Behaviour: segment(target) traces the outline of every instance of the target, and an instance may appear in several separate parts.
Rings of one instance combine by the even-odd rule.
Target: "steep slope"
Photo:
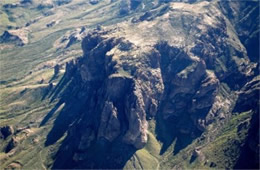
[[[41,104],[43,108],[48,107],[48,110],[33,112],[35,116],[28,115],[22,121],[25,127],[17,129],[21,122],[17,122],[15,128],[12,121],[8,120],[0,130],[0,140],[4,142],[0,149],[7,153],[0,157],[4,167],[33,167],[60,169],[65,168],[164,169],[207,168],[259,168],[259,122],[259,95],[258,48],[250,46],[258,43],[256,40],[259,35],[259,24],[253,21],[259,8],[258,1],[246,2],[198,1],[189,0],[181,2],[157,1],[126,1],[116,2],[119,8],[117,14],[127,20],[113,25],[107,26],[100,26],[92,30],[78,29],[66,34],[55,41],[55,45],[62,49],[70,48],[71,44],[77,43],[82,39],[83,56],[67,62],[62,76],[57,65],[54,75],[44,89],[26,90],[17,94],[27,96],[39,94],[25,103],[36,102],[35,109]],[[32,150],[40,161],[39,165],[29,161]],[[245,24],[241,21],[244,17],[249,21]],[[228,10],[237,11],[232,13]]]

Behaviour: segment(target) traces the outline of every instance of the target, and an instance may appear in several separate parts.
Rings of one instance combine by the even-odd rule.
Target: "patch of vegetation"
[[[154,135],[150,132],[148,132],[148,141],[145,147],[146,150],[153,156],[158,158],[161,156],[159,156],[161,148],[161,147],[160,143],[159,143]]]
[[[250,119],[252,115],[252,111],[247,111],[249,112],[244,112],[237,115],[234,115],[232,118],[219,133],[220,135],[212,142],[205,148],[202,150],[206,153],[205,154],[208,159],[209,164],[216,166],[218,168],[233,168],[233,167],[237,160],[240,152],[240,148],[244,145],[244,141],[247,135],[248,129],[250,126]]]
[[[136,153],[137,162],[138,160],[140,164],[142,168],[143,169],[156,169],[158,164],[158,163],[157,159],[150,154],[147,150],[144,149],[138,150]]]

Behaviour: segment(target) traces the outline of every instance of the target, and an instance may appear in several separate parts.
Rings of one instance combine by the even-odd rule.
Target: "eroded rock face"
[[[121,134],[123,142],[128,144],[133,145],[137,148],[142,148],[147,141],[147,136],[146,132],[147,128],[146,115],[147,110],[151,109],[154,116],[158,106],[154,98],[157,98],[162,92],[162,88],[155,88],[163,85],[159,75],[156,77],[149,78],[147,74],[157,74],[149,71],[145,72],[133,65],[126,62],[128,59],[124,58],[124,56],[118,56],[112,51],[120,48],[127,54],[131,48],[125,46],[132,46],[128,43],[121,39],[109,38],[100,37],[103,33],[97,36],[96,33],[87,36],[83,43],[84,54],[86,58],[83,58],[84,61],[80,61],[79,72],[83,83],[102,82],[103,80],[104,85],[101,90],[104,91],[104,98],[101,99],[104,106],[101,115],[101,120],[99,129],[98,138],[103,137],[112,142],[117,137]],[[120,129],[120,124],[128,124],[128,127]],[[122,57],[122,61],[115,61],[116,57]],[[85,44],[86,42],[90,42],[91,40],[95,40],[90,43]],[[160,82],[157,84],[149,81]],[[104,39],[99,44],[98,41]],[[120,66],[124,65],[123,68]]]
[[[260,89],[260,77],[258,76],[257,76],[249,82],[245,84],[245,85],[238,93],[239,97],[238,97],[236,109],[239,110],[245,111],[251,108],[254,109],[258,107],[255,107],[259,105],[259,100],[258,100]],[[246,100],[249,99],[251,100]]]
[[[106,102],[101,115],[101,123],[99,128],[98,137],[103,137],[110,141],[113,141],[120,133],[120,122],[118,118],[118,113],[116,108],[114,107],[112,102]]]
[[[65,78],[71,82],[64,96],[69,96],[74,100],[80,102],[73,111],[73,103],[65,99],[68,112],[75,112],[74,120],[70,124],[65,151],[70,151],[74,163],[89,161],[94,164],[90,168],[95,167],[96,160],[90,156],[93,148],[100,148],[107,143],[125,145],[139,149],[143,148],[147,142],[148,118],[157,120],[160,116],[163,121],[173,121],[174,130],[182,134],[192,136],[199,131],[203,132],[213,121],[225,119],[231,108],[231,99],[224,99],[219,92],[221,81],[225,82],[234,89],[239,87],[242,83],[236,81],[232,82],[228,76],[232,75],[236,80],[245,79],[252,73],[255,66],[247,57],[245,49],[237,37],[232,36],[234,32],[227,23],[224,16],[219,9],[207,2],[202,2],[194,5],[183,3],[171,3],[168,8],[149,20],[122,23],[116,27],[109,27],[91,30],[82,41],[83,57],[67,64]],[[111,155],[106,156],[106,160],[118,160]],[[224,59],[224,55],[229,56]],[[78,141],[72,140],[76,138]]]

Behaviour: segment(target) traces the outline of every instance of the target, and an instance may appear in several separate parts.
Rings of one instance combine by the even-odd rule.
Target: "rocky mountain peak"
[[[249,152],[252,156],[250,158],[253,167],[259,166],[255,160],[259,157],[254,150],[259,142],[254,136],[258,131],[256,118],[259,114],[258,107],[259,83],[257,53],[250,45],[255,44],[259,28],[253,21],[257,7],[252,6],[257,2],[250,3],[237,1],[173,0],[144,1],[140,0],[103,1],[93,0],[79,3],[70,1],[49,1],[59,13],[50,14],[48,22],[41,18],[45,29],[56,31],[54,35],[50,34],[44,41],[51,41],[50,51],[44,43],[43,63],[52,56],[50,61],[54,74],[51,78],[50,73],[41,72],[41,78],[37,86],[22,86],[23,91],[15,91],[17,95],[28,97],[35,106],[32,112],[41,115],[28,123],[31,114],[22,117],[21,122],[29,125],[22,131],[14,131],[12,126],[3,126],[0,130],[1,140],[6,143],[0,149],[5,150],[5,154],[19,153],[21,144],[28,140],[32,141],[28,150],[38,143],[44,151],[39,153],[40,160],[45,155],[49,168],[58,169],[66,168],[75,169],[87,168],[92,169],[158,169],[223,168],[248,167],[239,161],[244,159]],[[7,30],[0,38],[4,42],[23,42],[22,38]],[[20,83],[33,81],[34,72],[30,72],[29,77],[25,77]],[[73,8],[79,10],[70,14],[71,18],[60,18]],[[112,21],[105,20],[107,11],[113,16]],[[66,27],[76,19],[77,28]],[[8,90],[19,83],[7,84]],[[31,47],[23,43],[25,49],[30,52]],[[27,28],[33,29],[38,20]],[[48,114],[40,109],[48,107]],[[23,102],[15,100],[15,106]],[[37,103],[45,103],[37,109]],[[248,23],[243,24],[244,18],[248,19]],[[90,26],[85,26],[83,20],[86,24],[95,23]],[[41,167],[45,167],[46,163],[42,161]],[[69,55],[80,54],[76,58]],[[103,16],[100,18],[95,20],[95,16]],[[41,99],[33,101],[35,96]],[[14,165],[24,166],[19,162]],[[42,35],[36,34],[37,39]],[[11,118],[6,122],[12,122]],[[83,49],[78,53],[79,48]]]

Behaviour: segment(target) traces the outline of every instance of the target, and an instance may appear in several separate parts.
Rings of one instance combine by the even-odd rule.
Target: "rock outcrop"
[[[8,168],[77,169],[205,169],[213,168],[220,169],[259,169],[259,92],[260,88],[259,65],[259,3],[255,0],[248,1],[184,0],[60,0],[21,0],[13,3],[7,1],[3,5],[3,15],[7,22],[0,23],[5,31],[0,37],[0,48],[4,54],[0,58],[4,62],[2,82],[0,104],[0,139],[0,167],[4,169]],[[19,11],[25,11],[20,16]],[[65,73],[63,69],[66,61]]]
[[[119,167],[116,161],[120,157],[116,153],[104,153],[104,160],[99,160],[98,156],[93,155],[94,151],[99,150],[105,146],[112,146],[119,145],[123,148],[140,149],[147,143],[148,119],[153,119],[159,122],[157,126],[162,126],[167,122],[171,124],[172,130],[179,134],[195,138],[205,131],[212,123],[223,120],[231,115],[235,99],[230,99],[223,95],[223,86],[227,85],[233,90],[239,89],[245,85],[247,80],[255,74],[256,65],[247,56],[246,50],[238,37],[234,36],[234,30],[219,8],[209,2],[204,1],[195,4],[185,3],[170,3],[168,8],[159,10],[156,15],[148,15],[140,19],[127,21],[112,27],[99,28],[89,32],[82,41],[83,56],[78,59],[67,64],[66,72],[57,89],[61,88],[66,83],[67,90],[63,91],[60,95],[66,106],[61,114],[66,118],[68,133],[64,145],[57,154],[58,160],[53,168],[59,168],[63,166],[91,168],[102,168],[100,161],[112,161],[111,168]],[[195,150],[193,155],[203,161],[205,156],[199,151]],[[71,153],[65,158],[61,156],[64,151]],[[67,160],[73,161],[63,165],[59,163]],[[142,1],[130,1],[134,3],[140,4]],[[132,8],[128,4],[127,11]]]
[[[86,28],[84,27],[71,31],[68,31],[67,33],[57,40],[55,41],[54,46],[57,48],[68,48],[74,44],[80,42],[86,35]]]
[[[14,44],[18,46],[22,46],[28,43],[28,34],[27,36],[28,32],[26,30],[22,30],[23,29],[19,30],[12,30],[4,31],[4,32],[0,37],[0,43],[9,43]]]

